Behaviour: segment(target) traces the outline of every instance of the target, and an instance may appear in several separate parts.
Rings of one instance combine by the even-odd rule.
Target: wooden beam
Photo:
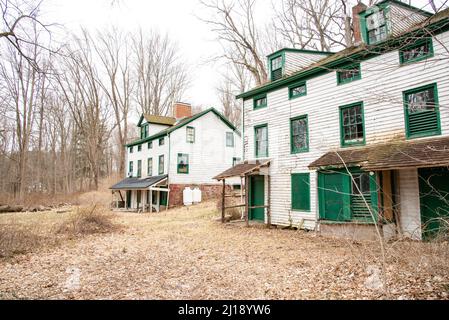
[[[225,207],[226,211],[227,209],[240,208],[246,206],[246,204],[241,204],[239,205],[235,205],[227,207]]]
[[[222,223],[225,223],[225,192],[226,190],[225,179],[223,179],[223,183],[222,196]]]

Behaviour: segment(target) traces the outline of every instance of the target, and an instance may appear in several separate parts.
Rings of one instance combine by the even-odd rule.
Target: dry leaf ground
[[[449,292],[449,260],[447,243],[431,244],[408,242],[397,242],[388,245],[387,268],[387,292],[378,274],[381,267],[378,250],[375,243],[361,243],[322,238],[311,232],[275,229],[270,230],[260,226],[245,227],[238,224],[223,225],[216,221],[217,215],[214,203],[206,203],[192,207],[171,210],[167,213],[154,214],[116,213],[112,221],[123,226],[119,231],[105,234],[97,234],[65,240],[58,244],[39,247],[31,252],[0,261],[0,299],[380,299],[384,298],[401,299],[447,299]],[[61,216],[55,213],[38,213],[34,214],[14,214],[15,223],[47,224],[50,231]],[[11,216],[3,215],[0,219],[0,224],[12,220]]]

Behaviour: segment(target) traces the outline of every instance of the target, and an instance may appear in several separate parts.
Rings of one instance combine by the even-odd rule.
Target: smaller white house
[[[158,211],[168,206],[177,206],[183,204],[183,192],[185,188],[200,188],[204,200],[218,196],[221,191],[222,185],[212,178],[218,173],[240,161],[242,156],[242,144],[241,135],[237,128],[219,112],[214,107],[192,116],[190,104],[176,103],[173,108],[174,117],[166,117],[143,114],[137,126],[140,132],[140,138],[126,145],[127,151],[126,163],[127,171],[127,177],[112,187],[116,207],[125,209],[149,211],[154,209]],[[237,180],[229,182],[229,188],[241,181]]]

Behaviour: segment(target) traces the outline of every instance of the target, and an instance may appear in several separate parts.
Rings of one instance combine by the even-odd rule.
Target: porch
[[[319,224],[322,231],[329,233],[339,232],[353,234],[360,229],[366,229],[366,225],[359,229],[360,224],[375,225],[384,237],[403,236],[418,240],[431,238],[448,233],[447,222],[449,219],[449,143],[449,137],[438,138],[382,144],[372,146],[332,151],[327,153],[308,166],[318,171]],[[358,228],[347,228],[352,224]]]
[[[255,161],[251,162],[247,161],[240,163],[213,178],[222,182],[222,187],[221,218],[222,223],[226,223],[226,211],[233,209],[242,209],[242,219],[248,227],[251,221],[266,223],[271,227],[270,194],[271,182],[269,172],[270,160],[264,161]],[[240,204],[232,204],[228,205],[226,200],[232,195],[226,194],[226,180],[233,178],[240,178],[241,182],[240,197]]]
[[[121,181],[110,188],[112,191],[112,197],[111,208],[112,210],[132,212],[159,212],[162,210],[167,210],[168,208],[170,190],[168,186],[168,175],[162,175],[158,176],[143,178],[128,178]]]

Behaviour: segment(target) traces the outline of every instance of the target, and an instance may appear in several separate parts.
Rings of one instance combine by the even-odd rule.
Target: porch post
[[[149,199],[150,213],[152,213],[152,201],[153,203],[152,196],[152,191],[150,187],[149,194]]]
[[[248,175],[245,175],[245,218],[246,226],[249,226],[249,184]]]
[[[221,180],[223,181],[222,198],[222,223],[225,223],[225,190],[226,192],[225,186],[226,188],[225,183],[225,179]]]
[[[271,177],[269,174],[267,177],[267,187],[268,191],[267,200],[267,223],[269,228],[271,228]]]

